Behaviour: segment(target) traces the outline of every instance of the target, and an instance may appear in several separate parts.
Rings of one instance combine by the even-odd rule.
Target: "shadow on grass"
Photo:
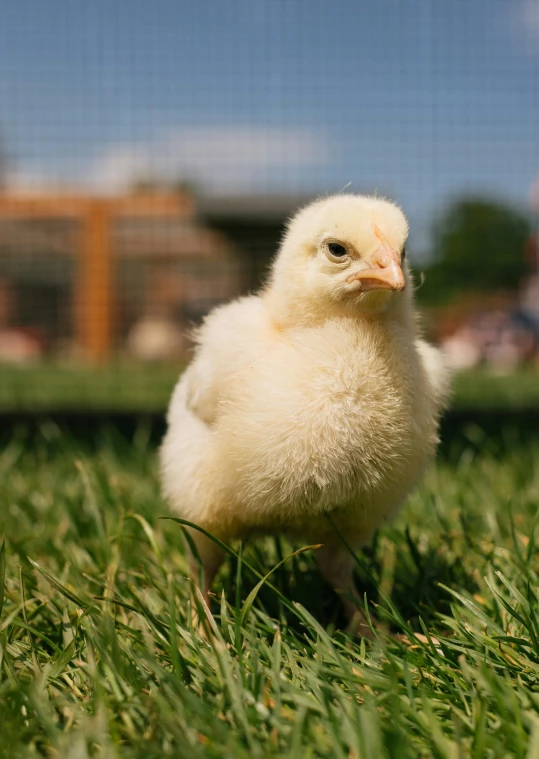
[[[436,624],[438,615],[450,613],[451,596],[440,585],[474,593],[476,584],[461,562],[452,560],[442,545],[428,548],[420,553],[409,533],[399,533],[395,541],[395,566],[389,594],[391,602],[403,619],[417,631],[421,631],[420,618],[428,625]],[[327,630],[345,630],[347,622],[339,597],[322,577],[311,554],[303,554],[292,558],[271,575],[271,584],[293,603],[300,603]],[[362,596],[366,594],[369,607],[376,616],[385,618],[381,578],[382,568],[380,543],[376,535],[371,544],[356,555],[356,587]],[[298,633],[304,630],[302,620],[283,604],[273,589],[266,585],[260,589],[257,601],[271,617]],[[261,574],[265,574],[289,552],[280,538],[268,540],[272,545],[270,564],[256,543],[245,546],[245,557]],[[238,557],[229,557],[214,587],[216,597],[212,606],[213,613],[219,614],[218,600],[222,589],[229,601],[237,597]],[[248,569],[242,568],[239,595],[241,606],[259,581]]]

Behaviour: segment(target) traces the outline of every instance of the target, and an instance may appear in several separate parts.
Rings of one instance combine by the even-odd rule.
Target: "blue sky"
[[[83,2],[76,0],[19,0],[4,6],[0,23],[0,131],[11,160],[13,183],[20,186],[74,183],[112,192],[145,175],[194,180],[208,192],[329,192],[351,183],[351,189],[377,191],[396,197],[410,216],[417,249],[426,248],[432,218],[452,196],[465,192],[493,194],[525,207],[539,167],[539,0],[278,0],[95,0]]]

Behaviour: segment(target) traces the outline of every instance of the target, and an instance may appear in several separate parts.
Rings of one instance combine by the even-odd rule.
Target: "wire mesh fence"
[[[164,361],[185,358],[190,347],[189,331],[215,306],[261,285],[289,214],[310,197],[337,191],[386,193],[404,207],[412,226],[408,249],[418,274],[426,273],[418,297],[433,338],[444,341],[456,366],[473,366],[486,361],[504,369],[536,362],[539,349],[538,141],[539,9],[535,0],[443,4],[386,0],[380,3],[266,2],[146,3],[98,1],[87,6],[17,4],[5,11],[0,32],[0,180],[0,361],[22,363],[49,360],[75,362],[119,360]]]

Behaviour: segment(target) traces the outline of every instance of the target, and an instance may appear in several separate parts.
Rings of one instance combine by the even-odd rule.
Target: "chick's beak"
[[[360,270],[347,278],[349,284],[357,281],[361,282],[361,291],[380,289],[393,290],[403,290],[405,286],[405,281],[398,254],[392,249],[387,240],[377,225],[373,224],[373,230],[379,244],[371,260],[370,268]]]

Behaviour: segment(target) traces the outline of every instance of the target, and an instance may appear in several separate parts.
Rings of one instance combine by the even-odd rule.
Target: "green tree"
[[[475,291],[516,290],[526,271],[525,246],[531,231],[530,223],[524,214],[500,202],[477,198],[464,198],[452,204],[436,223],[434,229],[434,244],[435,258],[433,263],[427,270],[429,299],[447,300],[457,293]]]

